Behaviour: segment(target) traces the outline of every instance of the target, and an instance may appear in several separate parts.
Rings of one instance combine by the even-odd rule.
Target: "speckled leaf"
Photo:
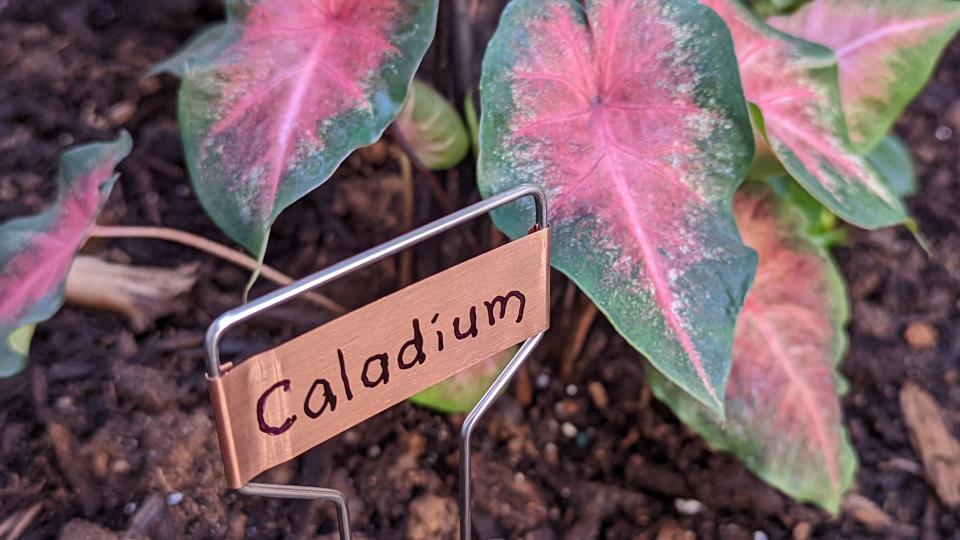
[[[13,219],[0,226],[0,377],[13,375],[24,367],[33,324],[49,319],[60,308],[63,298],[63,285],[77,250],[82,246],[102,204],[106,199],[117,177],[113,169],[128,154],[132,144],[129,134],[123,132],[115,142],[84,145],[70,150],[61,157],[58,181],[59,193],[54,205],[38,215]]]
[[[409,401],[417,405],[447,413],[467,413],[477,404],[509,361],[513,358],[517,351],[517,347],[512,347],[457,374],[411,397]]]
[[[225,232],[254,253],[262,256],[271,224],[282,210],[328,179],[345,157],[358,147],[375,142],[400,109],[411,80],[434,34],[438,0],[227,0],[228,21],[221,43],[206,55],[192,57],[180,91],[179,113],[188,164],[197,194],[206,210]]]
[[[836,514],[844,491],[850,487],[858,463],[843,426],[838,390],[845,385],[837,369],[847,343],[843,328],[849,314],[843,282],[827,251],[804,236],[805,221],[801,213],[757,183],[739,193],[735,206],[738,224],[745,241],[760,254],[756,280],[740,316],[734,346],[734,359],[726,395],[727,421],[722,422],[650,368],[649,379],[655,394],[716,448],[731,451],[763,479],[793,497],[817,504]]]
[[[960,2],[940,0],[817,0],[789,16],[773,17],[768,22],[773,26],[790,34],[832,49],[838,61],[842,100],[851,140],[859,152],[866,153],[880,142],[909,103],[926,84],[934,69],[943,50],[960,28]]]
[[[448,169],[458,164],[468,153],[470,144],[467,130],[459,114],[447,100],[429,85],[418,80],[414,80],[407,95],[407,99],[394,123],[394,127],[403,137],[421,163],[433,170]]]
[[[482,109],[479,175],[480,190],[485,197],[525,182],[540,184],[548,194],[552,234],[552,263],[576,282],[627,340],[677,384],[722,415],[723,392],[729,369],[734,324],[755,269],[755,254],[741,243],[731,215],[732,197],[749,164],[754,151],[749,117],[739,83],[731,41],[722,20],[692,0],[588,0],[585,7],[572,0],[514,0],[506,9],[485,56],[481,86]],[[528,200],[495,214],[497,226],[515,238],[530,226],[532,213]]]
[[[703,0],[727,21],[733,35],[746,97],[762,112],[764,141],[793,177],[828,208],[846,221],[865,228],[874,228],[902,223],[908,218],[899,200],[882,181],[869,163],[855,151],[849,141],[840,100],[836,60],[828,49],[784,34],[759,20],[736,0]]]
[[[917,181],[914,166],[910,153],[903,141],[895,135],[890,135],[885,138],[865,157],[871,163],[894,194],[902,198],[915,194],[917,190]]]

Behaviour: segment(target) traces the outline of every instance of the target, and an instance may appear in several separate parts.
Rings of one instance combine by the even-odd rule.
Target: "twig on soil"
[[[941,407],[930,394],[915,384],[907,382],[900,391],[900,404],[908,430],[911,443],[922,461],[927,481],[933,488],[944,505],[952,509],[960,506],[960,442],[952,434]]]
[[[80,445],[76,438],[66,425],[52,420],[47,420],[46,431],[53,448],[59,468],[76,495],[86,517],[95,516],[102,506],[101,490],[97,486],[87,462],[82,459],[77,459],[80,454]]]
[[[98,238],[141,238],[163,240],[181,244],[207,253],[252,271],[256,270],[258,263],[254,258],[200,236],[187,232],[163,227],[141,226],[103,226],[97,225],[92,228],[90,236]],[[304,295],[305,298],[335,314],[339,315],[347,312],[346,308],[322,294],[312,292]],[[282,287],[294,282],[293,278],[263,263],[261,270],[261,276]]]
[[[26,509],[13,514],[6,519],[0,522],[0,539],[5,540],[17,540],[26,530],[32,523],[42,508],[42,503],[37,502]]]
[[[561,377],[566,381],[571,380],[574,374],[574,365],[581,354],[587,337],[596,317],[598,310],[595,304],[587,298],[586,304],[580,313],[576,321],[561,363]]]
[[[916,537],[917,531],[915,526],[898,522],[871,500],[857,493],[849,493],[842,502],[842,508],[844,512],[873,532],[886,532],[898,537]]]

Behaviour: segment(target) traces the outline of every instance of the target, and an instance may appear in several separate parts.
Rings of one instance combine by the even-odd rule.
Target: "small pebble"
[[[125,505],[123,510],[125,514],[130,515],[131,515],[136,512],[137,508],[137,504],[134,502],[130,502]]]
[[[914,322],[909,325],[904,334],[904,337],[909,345],[915,349],[929,349],[937,347],[939,336],[935,327],[925,322]]]
[[[585,448],[588,444],[589,440],[587,434],[582,432],[577,435],[575,441],[580,448]]]
[[[753,539],[756,540],[769,540],[769,538],[767,534],[763,531],[758,530],[754,532]]]
[[[574,438],[578,433],[578,429],[572,423],[568,422],[564,422],[561,427],[561,431],[563,435],[569,438]]]
[[[689,515],[695,515],[701,512],[705,509],[703,503],[695,499],[681,499],[679,498],[675,500],[675,509],[682,514]]]
[[[367,455],[369,458],[374,459],[380,456],[383,450],[377,445],[373,445],[369,447],[368,446]]]
[[[565,391],[567,395],[572,397],[578,394],[578,388],[576,385],[572,384],[568,384],[565,389]]]
[[[548,464],[552,465],[556,465],[559,461],[559,454],[558,447],[553,442],[549,442],[544,446],[545,457]]]
[[[122,101],[115,104],[106,111],[105,116],[110,125],[114,127],[122,125],[128,122],[133,117],[137,110],[135,105],[130,102]]]
[[[542,373],[536,376],[535,383],[536,387],[541,390],[545,389],[549,386],[550,380],[550,376],[544,373]]]
[[[177,506],[182,502],[183,498],[183,494],[180,492],[174,492],[167,495],[166,502],[167,506]]]
[[[112,474],[122,475],[128,473],[132,468],[129,462],[123,459],[118,459],[111,464],[110,469]]]
[[[935,136],[938,140],[943,142],[951,139],[953,134],[953,130],[947,126],[939,126],[935,132]]]

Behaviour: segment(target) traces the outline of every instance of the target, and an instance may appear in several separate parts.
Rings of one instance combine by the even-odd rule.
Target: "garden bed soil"
[[[850,350],[842,369],[852,385],[843,400],[847,425],[861,461],[855,492],[839,519],[789,499],[755,477],[730,455],[713,452],[650,394],[638,354],[599,316],[579,343],[574,328],[590,322],[590,305],[563,276],[554,273],[552,332],[476,433],[475,531],[481,538],[717,538],[898,537],[957,538],[960,514],[945,507],[923,477],[919,456],[911,445],[897,396],[908,380],[932,393],[955,432],[960,422],[960,188],[957,177],[960,130],[960,43],[953,43],[933,80],[895,129],[910,143],[922,189],[908,204],[933,248],[928,257],[904,228],[867,232],[851,230],[849,246],[834,251],[851,288]],[[246,272],[182,246],[150,240],[93,241],[85,251],[119,262],[167,266],[199,261],[200,277],[183,309],[136,334],[120,316],[68,307],[38,329],[27,371],[0,384],[0,517],[24,524],[21,538],[333,538],[334,512],[329,504],[249,498],[226,490],[202,371],[204,330],[215,316],[239,302]],[[215,1],[0,0],[0,220],[39,211],[53,195],[57,155],[70,144],[110,138],[119,126],[131,130],[137,145],[99,222],[106,224],[160,225],[190,231],[230,244],[199,207],[184,169],[175,113],[176,80],[141,77],[146,67],[168,55],[194,31],[223,14]],[[462,419],[402,404],[263,476],[266,481],[338,487],[348,493],[357,538],[452,538],[456,529],[457,433]],[[291,275],[302,276],[401,233],[403,184],[398,167],[382,145],[350,157],[333,179],[282,214],[275,227],[266,261]],[[226,337],[224,349],[241,357],[276,344],[330,318],[316,306],[297,301]],[[431,179],[417,175],[413,224],[420,224],[478,199],[469,163]],[[487,219],[414,250],[414,276],[421,278],[502,242]],[[394,259],[340,281],[325,292],[345,306],[359,306],[397,288],[402,272]],[[439,34],[421,73],[449,95],[454,92],[455,53],[451,4],[443,1]],[[495,24],[500,2],[472,3],[476,43],[483,43]],[[482,48],[469,51],[475,76]]]

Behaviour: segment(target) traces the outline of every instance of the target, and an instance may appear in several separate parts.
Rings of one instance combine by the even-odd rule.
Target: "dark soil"
[[[546,341],[476,434],[475,528],[481,538],[737,538],[917,536],[927,538],[959,538],[960,513],[944,508],[923,478],[917,455],[910,445],[896,395],[908,379],[931,391],[956,425],[960,422],[960,206],[955,130],[960,131],[960,43],[954,44],[934,79],[898,125],[918,164],[922,190],[909,204],[935,252],[928,258],[905,229],[859,232],[836,255],[850,283],[852,315],[850,352],[842,369],[852,386],[844,400],[847,422],[862,463],[855,490],[887,512],[895,523],[871,530],[863,517],[852,511],[837,519],[791,500],[761,482],[731,456],[712,452],[650,395],[638,355],[599,317],[578,358],[565,364],[570,334],[588,304],[561,275],[554,275],[553,322]],[[330,505],[249,498],[226,491],[202,369],[202,335],[214,316],[237,304],[247,273],[187,248],[155,241],[90,242],[86,250],[119,261],[168,266],[199,260],[201,276],[186,309],[137,334],[119,316],[67,307],[37,330],[30,369],[0,386],[0,520],[40,503],[22,538],[110,538],[112,534],[156,538],[314,538],[335,532]],[[189,34],[223,13],[215,1],[0,0],[0,219],[38,211],[51,197],[58,153],[71,144],[110,137],[121,124],[132,132],[137,143],[100,223],[165,225],[228,242],[199,208],[184,170],[175,114],[175,79],[141,79],[145,67],[171,53]],[[265,476],[266,480],[338,487],[349,494],[358,538],[450,537],[456,526],[457,433],[462,417],[439,415],[404,403]],[[267,262],[294,276],[304,275],[403,232],[399,168],[384,152],[364,152],[351,157],[334,179],[284,213],[275,228]],[[295,303],[274,311],[225,340],[226,351],[241,356],[281,342],[329,317],[309,303]],[[486,249],[499,240],[487,220],[415,249],[415,276],[423,277]],[[477,199],[469,164],[437,177],[444,199],[418,180],[415,223],[441,216],[444,203],[458,208]],[[398,288],[398,261],[390,261],[338,283],[325,292],[344,305],[358,306]],[[438,38],[422,72],[448,94],[454,92],[453,16],[445,1]],[[475,41],[483,44],[496,19],[500,2],[479,2]],[[936,331],[932,348],[912,348],[903,336],[909,324],[927,325]],[[560,427],[569,421],[578,435],[566,437]],[[475,67],[483,52],[477,47],[470,65]]]

